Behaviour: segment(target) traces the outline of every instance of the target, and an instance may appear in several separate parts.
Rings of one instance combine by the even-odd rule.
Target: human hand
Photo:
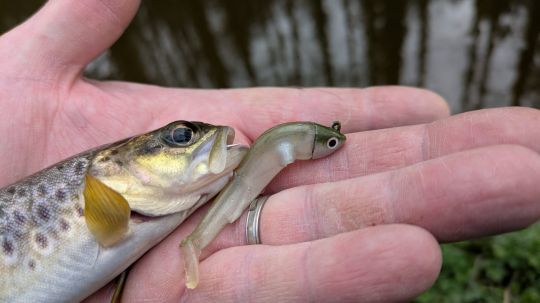
[[[409,300],[427,288],[437,275],[440,264],[437,246],[428,235],[407,225],[392,225],[398,223],[417,225],[429,230],[441,242],[459,241],[521,229],[535,222],[539,218],[540,144],[540,111],[526,108],[502,108],[467,113],[425,124],[348,134],[347,146],[332,157],[313,163],[298,163],[291,166],[267,189],[271,196],[263,209],[260,227],[263,246],[245,246],[245,217],[227,228],[203,254],[202,283],[195,291],[185,291],[182,281],[182,261],[175,249],[198,221],[200,213],[186,222],[172,235],[138,262],[130,274],[146,278],[134,282],[126,293],[128,300],[158,298],[168,302],[181,297],[187,301],[380,301],[384,302]]]
[[[93,81],[81,78],[81,71],[89,61],[115,41],[136,11],[137,3],[133,1],[55,1],[49,3],[31,19],[0,38],[0,58],[3,71],[0,75],[0,98],[2,105],[0,124],[6,144],[0,146],[0,167],[5,173],[0,176],[0,184],[5,185],[71,155],[92,147],[161,126],[175,119],[199,120],[234,126],[240,141],[249,142],[266,129],[279,123],[295,120],[317,121],[326,124],[338,118],[347,132],[428,122],[448,115],[447,107],[439,97],[426,91],[404,88],[340,89],[276,89],[218,90],[210,91],[171,89],[130,83]],[[178,245],[180,239],[194,223],[192,219],[189,225],[178,230],[173,237],[156,248],[156,253],[149,256],[149,261],[162,254],[171,254],[172,258],[163,260],[158,266],[147,267],[148,261],[141,262],[129,276],[124,296],[129,302],[148,298],[175,301],[184,294],[183,268]],[[392,249],[376,262],[368,259],[361,262],[354,261],[354,268],[371,268],[372,273],[362,285],[363,290],[372,288],[375,281],[371,277],[380,279],[412,257],[398,258],[398,250]],[[431,268],[422,265],[407,281],[417,286],[403,293],[386,295],[386,290],[394,288],[397,280],[388,280],[376,292],[391,298],[403,298],[415,295],[429,285],[436,275]],[[350,256],[360,251],[367,256],[394,244],[390,242],[398,227],[388,230],[384,228],[372,234],[351,234],[358,242],[363,238],[374,243],[374,249],[366,253],[360,246],[337,252],[333,257]],[[431,236],[418,228],[404,227],[399,236],[408,238],[396,247],[416,246],[435,256],[435,271],[438,271],[438,248]],[[227,300],[231,292],[257,295],[258,288],[248,289],[244,283],[228,289],[214,290],[212,294]],[[240,250],[225,258],[221,264],[242,266],[244,253]],[[343,243],[343,239],[338,237],[326,240],[316,246],[330,250]],[[285,247],[283,253],[298,254],[308,243]],[[156,277],[170,279],[170,283],[155,285]],[[203,295],[208,286],[204,273],[200,290]],[[254,255],[263,257],[274,250],[262,249]],[[423,283],[419,283],[415,277],[426,274],[424,268],[429,269]],[[111,294],[105,289],[93,298]],[[345,274],[345,268],[335,266],[338,272]],[[282,283],[287,283],[287,277],[281,276]],[[397,261],[385,264],[391,257]],[[264,287],[278,287],[270,283]],[[323,281],[332,276],[321,276]],[[328,296],[335,298],[333,293],[329,291]],[[168,276],[169,269],[175,276]],[[247,247],[248,252],[255,247]]]
[[[425,91],[406,88],[336,89],[304,89],[192,90],[168,89],[131,83],[90,81],[79,76],[84,66],[117,38],[134,14],[138,4],[134,1],[89,1],[50,1],[35,17],[0,38],[0,58],[3,72],[0,76],[0,98],[2,105],[0,124],[6,144],[1,146],[0,168],[11,173],[0,176],[0,184],[5,185],[48,165],[85,149],[151,129],[176,119],[199,120],[234,126],[240,142],[249,142],[272,125],[293,120],[308,120],[326,123],[339,118],[349,139],[344,150],[328,159],[293,166],[271,185],[269,192],[274,193],[263,210],[261,229],[263,244],[284,244],[279,246],[245,246],[223,249],[245,243],[243,219],[222,233],[205,255],[220,250],[201,264],[202,280],[198,290],[186,292],[183,286],[183,269],[178,243],[193,227],[200,212],[138,262],[129,275],[124,296],[129,301],[148,299],[167,301],[213,299],[223,301],[236,301],[243,298],[262,301],[303,300],[316,297],[318,301],[375,300],[386,301],[411,299],[431,285],[439,271],[440,252],[434,239],[422,229],[405,225],[365,227],[382,223],[413,223],[427,228],[442,240],[455,240],[519,228],[535,220],[538,213],[531,201],[539,194],[530,188],[538,178],[537,154],[516,146],[493,146],[477,150],[473,148],[504,143],[525,145],[537,151],[540,147],[529,141],[534,137],[532,125],[538,123],[538,113],[531,110],[508,109],[473,113],[433,124],[358,133],[365,130],[429,122],[447,116],[447,108],[439,97]],[[516,134],[498,125],[500,116],[516,119],[524,130]],[[486,160],[501,160],[502,164],[481,167]],[[109,295],[107,288],[93,298]],[[517,210],[509,207],[513,202],[522,207]],[[404,205],[392,204],[399,197]],[[494,167],[510,166],[509,171]],[[474,212],[467,212],[466,207],[473,207]],[[452,135],[443,140],[446,131]],[[468,180],[472,183],[449,182]]]

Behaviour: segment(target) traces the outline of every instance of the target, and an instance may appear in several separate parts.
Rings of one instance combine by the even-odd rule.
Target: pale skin
[[[274,124],[296,120],[308,120],[327,124],[336,119],[341,121],[348,138],[345,147],[329,158],[292,165],[271,184],[268,191],[271,196],[262,212],[261,235],[263,245],[245,246],[244,218],[225,229],[203,254],[200,286],[192,292],[185,289],[179,243],[193,228],[202,212],[196,214],[135,264],[127,280],[124,297],[129,302],[152,300],[163,302],[251,301],[268,302],[306,301],[373,302],[407,301],[427,290],[437,278],[441,264],[439,242],[457,241],[521,229],[536,221],[540,214],[540,112],[534,109],[510,108],[483,110],[449,117],[448,107],[442,98],[425,90],[400,87],[381,87],[362,89],[296,89],[260,88],[229,90],[196,90],[167,88],[122,82],[98,82],[81,77],[81,69],[119,37],[138,9],[138,1],[107,0],[51,1],[28,21],[0,37],[0,128],[3,142],[0,146],[0,186],[4,186],[64,158],[92,147],[156,128],[176,119],[198,120],[233,126],[239,142],[248,143]],[[106,302],[113,288],[107,286],[90,298],[87,302]]]

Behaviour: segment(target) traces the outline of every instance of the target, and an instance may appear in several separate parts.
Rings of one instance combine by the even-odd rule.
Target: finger
[[[429,233],[417,227],[402,225],[390,225],[371,228],[344,234],[317,241],[284,246],[251,246],[237,247],[221,251],[201,263],[201,282],[197,289],[188,291],[184,289],[182,272],[170,265],[162,270],[156,271],[156,267],[146,267],[136,266],[130,277],[134,279],[136,272],[139,282],[130,285],[128,281],[124,299],[129,302],[150,299],[162,302],[177,302],[180,297],[183,302],[353,302],[393,302],[410,300],[431,286],[439,273],[441,262],[440,250],[436,241]],[[154,265],[162,267],[165,259],[161,259]]]
[[[56,72],[59,68],[78,73],[88,63],[116,41],[123,32],[137,11],[139,0],[86,0],[80,1],[59,0],[48,2],[30,19],[6,35],[4,45],[18,45],[17,52],[13,53],[8,57],[12,63],[23,63],[34,71],[41,66],[49,73],[52,66]]]
[[[320,238],[373,225],[392,223],[407,223],[424,227],[442,241],[458,241],[521,229],[537,221],[540,216],[540,154],[520,146],[498,145],[453,154],[400,169],[373,175],[330,183],[306,186],[286,190],[270,197],[263,208],[260,226],[262,242],[268,244],[292,243]],[[246,229],[243,221],[239,221],[234,231],[228,230],[216,249],[232,244],[230,239],[237,239],[237,234]]]
[[[152,100],[152,110],[157,114],[152,118],[156,126],[164,122],[178,119],[189,120],[199,120],[233,126],[244,133],[252,141],[263,132],[279,123],[295,121],[312,121],[331,126],[332,121],[339,120],[342,124],[342,131],[349,132],[431,122],[449,115],[448,105],[439,95],[426,90],[407,87],[374,87],[363,89],[327,88],[308,88],[304,89],[288,88],[262,88],[215,90],[164,89],[158,87],[135,85],[119,86],[115,83],[96,83],[103,90],[121,97],[128,103],[139,104]]]
[[[438,95],[430,91],[410,87],[389,86],[385,87],[374,87],[363,89],[342,89],[324,88],[302,89],[295,92],[288,89],[273,89],[272,94],[268,94],[264,89],[255,91],[251,94],[246,94],[240,91],[231,91],[234,99],[240,102],[240,111],[250,115],[249,124],[243,125],[251,139],[255,138],[272,126],[281,123],[293,121],[316,121],[325,125],[331,125],[332,121],[339,120],[343,125],[342,131],[346,133],[358,131],[430,122],[448,116],[449,111],[447,103]],[[254,110],[257,106],[261,110]]]
[[[515,107],[483,110],[465,113],[428,124],[348,134],[344,148],[329,157],[315,161],[297,162],[286,168],[267,188],[267,192],[272,193],[288,188],[308,184],[314,184],[341,180],[386,171],[403,167],[426,160],[473,148],[498,144],[512,144],[523,145],[540,153],[540,111],[535,109]]]

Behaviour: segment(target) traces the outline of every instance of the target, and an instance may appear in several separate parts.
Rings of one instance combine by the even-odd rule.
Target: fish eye
[[[181,125],[172,129],[164,134],[164,140],[171,145],[178,146],[187,146],[191,144],[194,138],[194,132],[191,128]]]
[[[332,138],[328,139],[327,143],[327,147],[330,149],[334,149],[338,146],[338,142],[339,142],[337,138],[335,137],[330,137]]]

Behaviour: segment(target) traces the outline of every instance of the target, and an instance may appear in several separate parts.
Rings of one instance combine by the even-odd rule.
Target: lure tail
[[[195,242],[189,237],[182,241],[180,246],[182,253],[184,257],[184,262],[186,277],[185,276],[186,281],[185,284],[187,288],[192,289],[196,288],[199,282],[199,257],[201,253],[201,250]]]

